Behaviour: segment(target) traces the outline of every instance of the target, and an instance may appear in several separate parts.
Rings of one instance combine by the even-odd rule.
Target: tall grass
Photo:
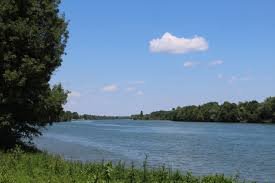
[[[83,183],[147,183],[181,183],[179,182],[188,183],[230,183],[239,182],[237,178],[230,177],[226,177],[223,175],[214,175],[199,177],[194,176],[189,173],[183,174],[178,171],[174,172],[164,166],[152,169],[147,167],[147,160],[145,160],[142,168],[136,168],[133,163],[129,166],[125,166],[125,164],[121,162],[114,164],[110,162],[92,163],[84,163],[76,161],[67,161],[59,156],[54,156],[41,152],[37,153],[31,152],[24,152],[18,148],[9,152],[0,152],[0,183],[74,183],[78,182]]]

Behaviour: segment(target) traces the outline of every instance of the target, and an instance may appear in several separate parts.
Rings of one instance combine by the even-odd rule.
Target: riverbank
[[[226,101],[221,104],[217,102],[209,102],[204,104],[198,105],[193,105],[181,107],[173,108],[172,110],[164,111],[156,111],[149,114],[143,114],[143,110],[139,114],[130,116],[132,119],[149,120],[169,120],[174,121],[211,122],[230,122],[262,123],[275,123],[275,97],[267,97],[264,101],[260,102],[255,100],[235,103],[228,102]]]
[[[227,183],[239,182],[236,178],[226,177],[222,175],[212,175],[201,177],[197,177],[190,174],[182,174],[176,171],[172,171],[163,167],[152,169],[147,168],[146,162],[145,160],[143,168],[137,168],[133,166],[127,167],[122,163],[114,164],[106,162],[98,163],[85,163],[73,161],[67,161],[59,156],[55,156],[42,152],[24,152],[18,148],[7,153],[0,152],[0,182],[7,183],[15,182],[20,183],[28,183],[33,182],[37,183],[44,182],[58,183],[62,182],[66,183],[75,182],[85,183],[122,182],[177,182],[204,183],[212,182]]]

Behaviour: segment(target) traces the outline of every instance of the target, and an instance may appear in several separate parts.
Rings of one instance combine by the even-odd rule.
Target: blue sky
[[[256,99],[261,101],[266,97],[275,95],[275,10],[275,1],[271,0],[232,0],[228,1],[214,0],[207,1],[201,0],[184,1],[180,0],[140,0],[136,1],[122,0],[110,1],[100,0],[64,1],[61,5],[61,9],[70,21],[69,25],[70,37],[66,50],[67,54],[62,65],[54,74],[51,83],[61,82],[71,93],[65,109],[82,113],[114,115],[125,115],[138,113],[142,110],[146,113],[161,109],[165,110],[174,107],[215,101],[222,102],[226,100],[233,102]]]

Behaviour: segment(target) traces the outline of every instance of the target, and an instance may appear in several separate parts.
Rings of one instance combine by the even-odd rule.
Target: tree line
[[[259,102],[255,100],[243,102],[239,102],[238,104],[234,103],[227,102],[227,101],[220,105],[218,102],[211,102],[196,106],[196,105],[187,106],[174,108],[168,111],[159,111],[153,112],[149,114],[144,115],[142,111],[137,115],[132,115],[131,118],[137,120],[137,119],[148,120],[161,120],[184,121],[209,122],[254,122],[275,123],[275,97],[267,97],[263,102]]]
[[[76,120],[99,120],[116,119],[129,119],[129,117],[125,116],[126,117],[122,116],[110,116],[102,115],[104,116],[99,115],[83,114],[78,114],[77,112],[65,111],[63,112],[62,112],[58,121],[61,122],[71,121]]]

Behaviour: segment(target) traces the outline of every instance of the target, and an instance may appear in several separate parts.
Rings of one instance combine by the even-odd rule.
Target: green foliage
[[[205,122],[206,121],[212,122],[217,120],[218,118],[220,107],[218,103],[216,102],[210,102],[208,103],[207,103],[201,106],[201,111]]]
[[[238,108],[239,112],[239,115],[240,121],[245,121],[256,122],[262,118],[259,116],[261,112],[260,111],[260,104],[256,101],[252,101],[248,102],[240,103]],[[262,106],[264,106],[267,104],[263,103]]]
[[[60,116],[59,121],[62,122],[76,120],[101,120],[114,119],[112,120],[119,119],[129,119],[129,117],[125,116],[101,116],[95,115],[83,114],[83,115],[76,113],[78,112],[64,111]]]
[[[143,111],[140,112],[140,117],[143,118]]]
[[[5,147],[12,146],[20,141],[21,138],[32,138],[32,136],[40,134],[39,128],[58,119],[63,110],[62,105],[66,102],[67,92],[59,85],[50,87],[49,82],[53,73],[61,64],[64,51],[68,36],[67,27],[67,23],[60,14],[58,8],[60,0],[45,0],[41,1],[33,0],[1,0],[0,3],[0,146]]]
[[[173,108],[171,111],[158,111],[145,115],[132,115],[131,117],[132,119],[155,120],[167,120],[180,121],[211,122],[275,122],[275,97],[268,97],[264,102],[260,103],[254,100],[246,102],[241,102],[238,104],[228,102],[224,102],[224,103],[220,105],[216,102],[210,102],[202,105],[196,106],[195,105],[182,107]]]
[[[190,173],[184,174],[178,171],[174,172],[164,166],[159,168],[147,168],[147,164],[145,161],[143,169],[135,168],[133,164],[129,167],[125,167],[125,164],[120,163],[114,164],[110,162],[106,163],[87,163],[67,161],[58,156],[52,156],[45,153],[34,153],[24,152],[19,148],[17,148],[7,153],[2,153],[0,150],[0,183],[7,183],[11,182],[22,183],[28,183],[32,182],[35,183],[39,182],[62,183],[103,183],[136,183],[149,182],[169,183],[173,182],[178,183],[233,183],[240,182],[239,179],[232,177],[226,177],[223,175],[212,175],[201,177],[194,176]]]
[[[219,115],[218,119],[223,122],[235,122],[239,121],[238,114],[238,108],[237,104],[233,103],[225,102],[220,106]]]

